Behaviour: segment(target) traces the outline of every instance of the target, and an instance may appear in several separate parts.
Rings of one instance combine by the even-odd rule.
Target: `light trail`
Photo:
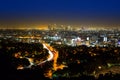
[[[39,65],[40,65],[47,62],[48,61],[52,60],[54,56],[52,52],[47,48],[46,44],[43,43],[43,48],[47,49],[50,56],[48,59],[41,62],[37,64],[34,64],[34,63],[31,59],[31,58],[24,57],[29,61],[30,65],[29,65],[23,68],[30,68],[34,65],[34,66]]]
[[[32,62],[34,61],[30,58],[25,57],[29,62],[31,64],[23,68],[30,68],[34,65],[36,65]]]
[[[42,64],[53,59],[53,57],[54,57],[52,52],[48,49],[46,45],[43,43],[43,48],[47,49],[49,52],[48,52],[50,56],[47,60],[43,61],[36,65],[38,65]]]
[[[47,60],[49,61],[53,59],[53,57],[54,57],[52,52],[49,50],[45,44],[43,44],[43,47],[47,49],[49,52],[50,56]]]

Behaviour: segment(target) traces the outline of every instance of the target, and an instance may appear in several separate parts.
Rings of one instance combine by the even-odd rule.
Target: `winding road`
[[[30,65],[23,68],[30,68],[34,65],[39,65],[44,63],[48,61],[51,61],[53,59],[54,55],[51,51],[50,48],[49,50],[45,43],[43,43],[43,48],[47,49],[49,54],[50,55],[48,59],[41,62],[37,64],[33,64],[35,63],[29,58],[26,57],[25,56],[26,60],[27,58],[30,64]]]

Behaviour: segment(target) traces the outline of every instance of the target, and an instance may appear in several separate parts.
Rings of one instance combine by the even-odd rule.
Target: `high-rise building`
[[[107,37],[105,37],[104,36],[103,41],[107,42]]]
[[[55,30],[57,27],[57,25],[55,24],[49,24],[48,27],[49,30]]]

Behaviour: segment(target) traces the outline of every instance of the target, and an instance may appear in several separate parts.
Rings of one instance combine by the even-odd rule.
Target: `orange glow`
[[[17,53],[15,53],[14,57],[16,58],[20,58],[21,56],[20,57],[21,53],[19,52]]]
[[[57,51],[53,48],[50,46],[46,44],[48,48],[52,51],[53,51],[54,56],[53,61],[54,59],[53,66],[53,70],[55,70],[55,71],[59,69],[62,69],[66,66],[62,64],[60,65],[57,64],[57,60],[59,56],[58,51]]]
[[[16,28],[10,28],[13,29],[19,29],[23,30],[28,29],[26,30],[36,29],[43,30],[47,30],[48,29],[48,25],[46,24],[44,24],[32,25],[27,26],[23,24],[24,25],[21,25]]]
[[[33,62],[33,58],[28,58],[29,62]]]
[[[77,63],[80,64],[80,62],[81,61],[77,60]]]
[[[44,74],[46,78],[47,77],[52,78],[52,70],[48,70],[48,72]]]
[[[16,53],[14,57],[17,58],[19,58],[19,54]]]
[[[59,56],[58,52],[57,51],[54,55],[54,61],[53,66],[53,70],[55,70],[55,71],[59,69],[62,69],[66,66],[62,64],[60,65],[57,64],[57,60]]]
[[[20,64],[17,68],[17,70],[23,69],[25,68],[21,65]]]
[[[40,25],[36,27],[36,29],[43,30],[47,30],[49,28],[47,26],[49,25]]]
[[[53,54],[54,54],[54,58],[53,58],[53,69],[52,70],[48,70],[48,72],[47,73],[45,73],[45,77],[48,77],[51,78],[54,71],[57,71],[58,69],[63,69],[64,67],[66,67],[65,65],[62,64],[60,65],[57,64],[57,60],[59,56],[58,51],[55,50],[54,48],[52,48],[52,47],[46,44],[47,46],[50,49],[50,51],[53,51]],[[53,71],[52,71],[53,70]]]

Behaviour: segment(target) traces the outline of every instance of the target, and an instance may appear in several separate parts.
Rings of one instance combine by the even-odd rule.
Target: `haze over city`
[[[119,6],[120,1],[118,0],[96,0],[98,1],[94,0],[16,0],[1,0],[0,3],[0,28],[30,28],[47,29],[45,28],[49,25],[47,24],[51,24],[70,25],[78,25],[76,26],[85,25],[95,25],[114,26],[112,27],[119,26],[120,24],[119,25],[120,18],[120,4]]]

